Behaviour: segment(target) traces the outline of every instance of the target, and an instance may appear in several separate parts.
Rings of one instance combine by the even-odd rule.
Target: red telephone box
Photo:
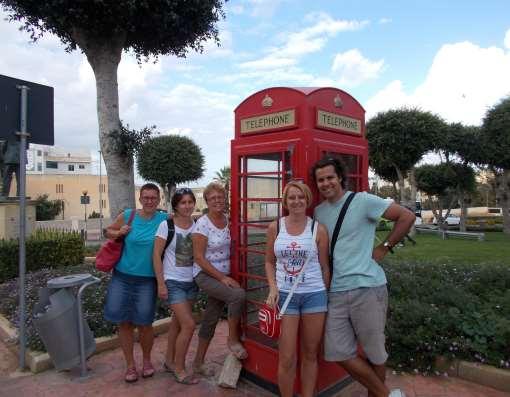
[[[265,237],[268,224],[282,214],[281,198],[284,186],[290,179],[301,179],[311,187],[314,194],[314,206],[321,201],[309,170],[314,162],[326,155],[341,157],[347,167],[348,175],[347,188],[353,191],[363,191],[368,189],[368,144],[365,138],[365,110],[350,94],[335,88],[297,88],[277,87],[262,90],[245,99],[235,110],[235,137],[231,142],[231,229],[233,246],[232,261],[232,274],[247,291],[247,304],[242,320],[242,330],[249,356],[244,362],[244,372],[247,377],[274,390],[277,386],[277,372],[278,354],[277,343],[260,333],[258,327],[258,308],[267,298],[268,290],[264,268]],[[348,374],[336,364],[320,361],[317,389],[321,396],[337,390],[348,381]]]

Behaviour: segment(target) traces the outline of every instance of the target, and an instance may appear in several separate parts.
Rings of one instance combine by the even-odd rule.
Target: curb
[[[469,362],[461,360],[451,360],[442,356],[436,357],[435,367],[438,371],[446,373],[449,376],[457,377],[474,383],[490,387],[505,392],[510,392],[510,370],[497,368],[493,366],[477,363]]]
[[[96,257],[94,256],[85,256],[83,262],[84,264],[88,264],[95,265],[95,263]]]
[[[25,356],[26,363],[32,373],[37,374],[53,367],[53,364],[47,352],[34,351],[27,348]],[[0,314],[0,337],[4,342],[10,351],[17,355],[19,354],[18,345],[18,332],[4,316]],[[118,335],[114,335],[95,338],[96,348],[92,355],[96,354],[119,347],[120,343]],[[163,318],[165,319],[156,320],[153,324],[154,335],[160,335],[168,330],[170,322],[170,318]],[[135,332],[135,339],[138,337],[137,332]]]

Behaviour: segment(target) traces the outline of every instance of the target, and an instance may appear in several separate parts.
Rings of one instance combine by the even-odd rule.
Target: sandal
[[[136,382],[138,379],[138,373],[135,367],[132,367],[127,369],[125,375],[125,379],[124,377],[125,382],[130,383]]]
[[[201,364],[199,367],[193,366],[193,373],[196,374],[201,375],[206,377],[210,377],[215,375],[215,371],[213,367],[211,365],[205,364]]]
[[[199,381],[199,380],[195,378],[193,374],[186,373],[186,371],[185,371],[180,374],[176,373],[178,372],[173,372],[174,377],[176,382],[181,384],[188,385],[194,385],[200,382]]]
[[[169,366],[165,361],[163,364],[164,371],[169,373],[174,374],[174,368]]]
[[[231,344],[227,343],[228,348],[237,359],[242,360],[247,358],[248,357],[248,353],[246,350],[240,342],[236,342]]]
[[[144,378],[148,378],[153,376],[155,372],[155,370],[151,362],[144,362],[142,372],[142,377]]]

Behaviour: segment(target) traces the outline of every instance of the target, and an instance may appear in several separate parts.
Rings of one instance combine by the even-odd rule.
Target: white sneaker
[[[405,393],[399,389],[394,389],[392,391],[391,389],[389,396],[387,397],[406,397]]]

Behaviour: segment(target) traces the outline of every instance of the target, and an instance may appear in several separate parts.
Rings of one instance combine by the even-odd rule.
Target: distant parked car
[[[444,223],[449,226],[454,225],[452,226],[460,225],[460,217],[452,214],[451,214],[445,219]],[[438,224],[437,220],[438,219],[434,218],[433,224],[436,225]]]

